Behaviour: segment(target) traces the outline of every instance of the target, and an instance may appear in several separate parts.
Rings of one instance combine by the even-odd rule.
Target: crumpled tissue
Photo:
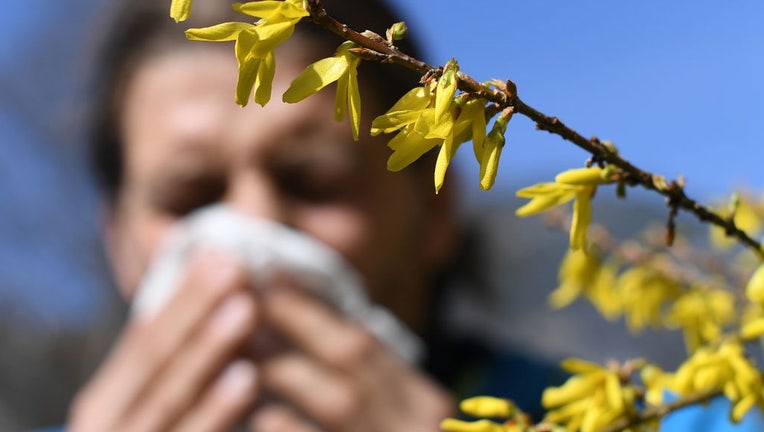
[[[275,274],[285,274],[327,302],[343,315],[363,326],[407,362],[413,363],[422,359],[423,345],[420,339],[388,310],[371,302],[366,294],[359,275],[340,254],[318,240],[298,231],[269,220],[252,218],[224,204],[218,204],[197,210],[172,227],[142,281],[132,305],[132,312],[144,316],[151,316],[157,313],[170,298],[179,285],[189,258],[202,247],[230,254],[247,267],[253,280],[266,280]]]

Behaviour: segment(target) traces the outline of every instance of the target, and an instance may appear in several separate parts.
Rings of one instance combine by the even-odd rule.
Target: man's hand
[[[452,399],[446,392],[399,358],[359,325],[348,322],[324,304],[305,292],[289,288],[271,287],[260,300],[263,322],[280,334],[291,344],[291,349],[262,362],[258,369],[263,392],[273,396],[275,400],[257,408],[250,420],[251,429],[258,432],[288,431],[383,432],[404,430],[421,431],[438,431],[441,419],[453,414],[454,406]]]
[[[128,324],[112,352],[90,383],[78,397],[72,409],[67,430],[74,432],[132,431],[139,432],[166,431],[225,431],[251,407],[255,396],[257,376],[251,361],[232,360],[254,330],[256,314],[255,300],[243,271],[234,261],[208,252],[195,260],[183,285],[160,313],[148,320],[137,318]]]

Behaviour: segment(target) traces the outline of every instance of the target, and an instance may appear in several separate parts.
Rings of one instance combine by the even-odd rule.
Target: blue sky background
[[[614,141],[626,158],[646,169],[671,177],[681,174],[687,178],[689,194],[704,201],[740,186],[760,189],[764,75],[764,1],[669,1],[493,1],[393,0],[407,19],[412,35],[429,47],[427,62],[441,65],[453,55],[464,71],[479,80],[492,78],[513,79],[523,100],[546,114],[557,116],[580,133]],[[55,325],[87,325],[101,304],[110,301],[97,240],[97,203],[94,191],[83,171],[80,149],[83,140],[78,125],[82,115],[81,85],[85,76],[83,42],[103,0],[4,2],[0,16],[0,257],[0,314]],[[518,116],[511,122],[495,191],[484,193],[477,189],[477,169],[469,151],[461,151],[458,161],[469,203],[501,201],[520,186],[550,179],[563,169],[582,165],[588,156],[555,136],[535,131],[532,122]]]

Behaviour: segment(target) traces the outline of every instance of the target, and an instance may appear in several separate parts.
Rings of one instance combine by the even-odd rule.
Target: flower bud
[[[405,22],[401,21],[395,23],[387,30],[386,35],[389,41],[396,41],[404,39],[407,35],[407,27]]]
[[[499,398],[484,396],[479,396],[463,400],[460,404],[460,409],[465,413],[474,417],[492,417],[509,418],[515,413],[516,407],[511,401]]]

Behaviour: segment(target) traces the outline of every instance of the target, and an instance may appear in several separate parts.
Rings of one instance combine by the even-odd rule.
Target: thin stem
[[[588,139],[567,126],[556,117],[548,116],[535,109],[518,98],[512,83],[508,81],[507,89],[501,91],[479,83],[467,74],[459,72],[459,89],[476,94],[496,104],[501,109],[512,106],[515,112],[523,115],[534,121],[539,129],[555,134],[592,154],[595,159],[609,163],[621,169],[628,181],[629,185],[639,185],[646,189],[654,191],[666,197],[669,207],[682,209],[693,214],[701,221],[708,222],[723,228],[727,234],[754,251],[760,258],[764,259],[761,243],[749,236],[736,226],[732,218],[725,218],[687,196],[682,185],[675,181],[655,181],[663,177],[638,168],[599,142],[596,138]],[[433,74],[438,75],[442,70],[410,56],[400,51],[379,35],[371,35],[367,32],[360,33],[331,17],[323,7],[320,0],[307,0],[307,6],[312,20],[319,25],[347,40],[353,41],[360,46],[381,54],[380,56],[369,56],[381,61],[401,65],[424,76]]]

